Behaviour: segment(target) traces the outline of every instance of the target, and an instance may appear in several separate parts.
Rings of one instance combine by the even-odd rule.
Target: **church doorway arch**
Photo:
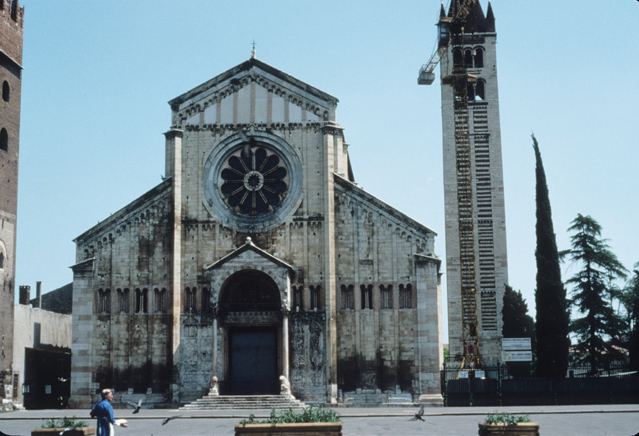
[[[226,339],[225,344],[225,373],[224,394],[233,395],[254,395],[279,394],[278,376],[281,371],[280,355],[282,330],[282,303],[278,286],[268,274],[255,270],[243,270],[232,275],[224,283],[220,291],[219,304],[219,315]]]

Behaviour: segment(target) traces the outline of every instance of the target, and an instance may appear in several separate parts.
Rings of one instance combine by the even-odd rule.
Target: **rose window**
[[[280,206],[288,191],[288,170],[280,157],[273,152],[261,147],[254,149],[247,147],[242,147],[229,157],[221,172],[220,190],[225,202],[238,213],[253,216],[266,213]]]

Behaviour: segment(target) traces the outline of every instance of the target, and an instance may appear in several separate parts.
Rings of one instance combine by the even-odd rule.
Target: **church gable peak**
[[[263,263],[270,264],[279,268],[284,268],[293,273],[295,270],[292,266],[280,259],[255,245],[250,237],[247,237],[244,244],[206,268],[207,271],[218,269],[234,261],[243,264],[247,263],[253,265],[257,265]]]
[[[338,100],[334,97],[283,72],[255,58],[250,59],[170,101],[173,112],[173,123],[180,125],[201,125],[303,123],[317,123],[333,120]]]

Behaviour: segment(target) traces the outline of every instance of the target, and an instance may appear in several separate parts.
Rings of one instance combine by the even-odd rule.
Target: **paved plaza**
[[[489,413],[500,411],[529,415],[531,420],[540,424],[540,434],[546,436],[633,436],[639,432],[639,405],[589,405],[585,406],[543,406],[491,408],[426,408],[424,415],[425,422],[409,420],[418,411],[416,407],[336,408],[342,419],[344,436],[384,435],[401,436],[424,435],[440,436],[449,435],[477,435],[478,423]],[[129,428],[116,427],[116,436],[215,435],[234,435],[234,425],[252,413],[258,418],[267,418],[270,410],[248,410],[190,411],[163,409],[142,409],[139,414],[133,415],[131,409],[115,409],[116,418],[128,419]],[[6,412],[0,414],[0,432],[11,435],[30,435],[31,430],[41,426],[45,418],[75,417],[85,419],[95,426],[94,420],[89,419],[89,410],[47,410]],[[167,416],[178,416],[163,426],[162,421]]]

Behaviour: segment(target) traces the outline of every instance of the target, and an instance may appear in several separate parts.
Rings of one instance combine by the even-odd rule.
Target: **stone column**
[[[290,380],[289,371],[289,325],[288,312],[286,309],[283,314],[282,335],[282,374],[287,378],[285,379]]]
[[[443,398],[441,394],[440,372],[443,356],[441,289],[439,281],[439,271],[441,260],[430,256],[420,255],[414,255],[415,263],[417,305],[417,336],[418,349],[417,364],[419,372],[419,402],[431,406],[443,406]]]
[[[328,122],[322,127],[324,154],[323,176],[324,192],[324,211],[325,217],[323,225],[324,237],[323,265],[325,289],[325,308],[327,316],[326,331],[327,390],[328,403],[336,403],[338,394],[337,385],[337,336],[336,317],[337,313],[336,278],[336,245],[335,222],[335,197],[334,186],[335,160],[337,144],[342,142],[342,128],[334,122]]]

